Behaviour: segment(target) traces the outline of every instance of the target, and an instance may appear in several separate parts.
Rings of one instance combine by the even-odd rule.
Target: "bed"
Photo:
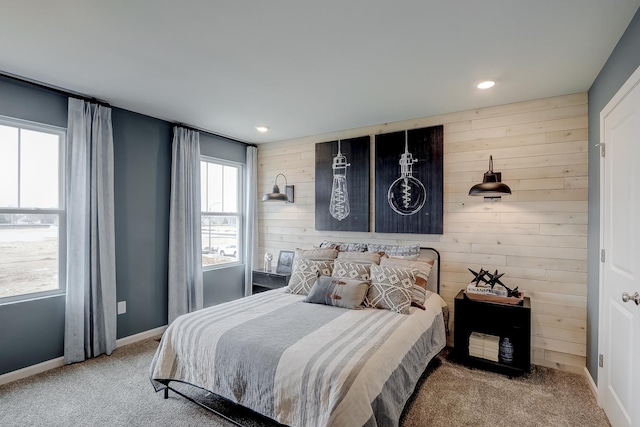
[[[352,310],[327,305],[304,303],[305,296],[285,292],[283,288],[261,293],[178,317],[165,331],[150,368],[150,377],[156,391],[169,390],[172,382],[186,383],[209,391],[286,425],[297,426],[397,426],[403,409],[428,363],[446,344],[446,305],[436,292],[427,291],[423,310],[412,306],[407,314],[399,314],[388,310],[371,308]],[[439,262],[428,282],[430,288],[439,292]]]

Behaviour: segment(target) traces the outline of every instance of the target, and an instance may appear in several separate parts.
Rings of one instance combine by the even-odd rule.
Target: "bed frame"
[[[164,381],[157,381],[164,385],[164,399],[168,399],[170,390],[178,395],[213,413],[236,426],[240,427],[244,427],[244,426],[226,415],[190,397],[170,386],[171,379]],[[428,283],[433,285],[434,280],[437,293],[440,294],[440,263],[441,265],[440,253],[435,248],[429,247],[420,247],[420,254],[435,260],[434,267],[431,272]],[[241,406],[221,396],[217,395],[216,396],[232,405]],[[274,425],[282,425],[273,420]],[[242,407],[247,410],[253,412],[250,408]],[[186,384],[192,387],[198,387],[191,384]],[[201,389],[209,393],[214,394],[207,390]],[[256,413],[259,416],[264,417],[263,415]]]
[[[436,261],[432,269],[429,279],[428,284],[432,284],[435,280],[436,293],[440,294],[440,276],[441,262],[440,253],[435,248],[429,247],[420,247],[420,254],[432,259]],[[435,272],[435,277],[433,276]]]
[[[244,427],[244,426],[221,412],[214,409],[204,404],[177,390],[169,385],[170,381],[158,381],[165,385],[164,392],[164,399],[169,399],[169,390],[192,402],[208,411],[213,413],[234,425],[240,427]],[[228,403],[232,405],[241,406],[221,396],[217,395],[216,396],[224,400]],[[276,422],[272,420],[275,425],[281,425]],[[207,392],[213,394],[207,390],[201,389]],[[193,385],[187,384],[192,387],[197,387]],[[251,411],[249,408],[245,408],[246,410]],[[259,414],[257,415],[264,417],[263,415]]]

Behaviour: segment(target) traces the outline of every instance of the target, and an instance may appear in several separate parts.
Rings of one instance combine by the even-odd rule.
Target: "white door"
[[[640,67],[601,113],[601,140],[604,144],[605,154],[601,159],[601,246],[604,250],[604,260],[600,266],[599,352],[603,358],[603,366],[598,369],[598,392],[600,404],[604,409],[613,427],[640,427],[640,304],[640,257]]]

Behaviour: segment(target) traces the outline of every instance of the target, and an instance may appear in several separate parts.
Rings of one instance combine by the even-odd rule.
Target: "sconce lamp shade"
[[[293,203],[293,185],[287,185],[286,176],[280,173],[275,177],[273,189],[271,193],[266,193],[262,198],[262,202],[279,201],[283,201],[287,203]],[[278,185],[277,184],[277,180],[280,175],[285,179],[285,193],[281,193]]]
[[[267,193],[263,196],[262,201],[283,201],[287,202],[288,198],[286,194],[280,192],[278,185],[274,185],[272,193]]]
[[[509,186],[501,182],[501,172],[493,172],[493,160],[491,155],[490,157],[489,170],[484,173],[483,182],[475,185],[470,189],[469,194],[471,196],[482,196],[486,198],[499,198],[504,195],[512,194]]]

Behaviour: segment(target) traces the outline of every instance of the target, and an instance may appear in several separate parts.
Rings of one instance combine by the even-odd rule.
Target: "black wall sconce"
[[[469,190],[469,196],[482,196],[486,199],[492,200],[499,199],[504,195],[512,194],[509,186],[501,182],[501,172],[493,172],[493,160],[490,154],[489,170],[484,173],[483,182],[475,185]]]
[[[277,201],[283,201],[286,203],[294,203],[294,185],[287,185],[287,181],[286,176],[281,173],[279,173],[274,180],[273,192],[267,193],[262,197],[262,202]],[[277,184],[277,180],[280,175],[285,179],[285,193],[281,193],[279,188]]]

